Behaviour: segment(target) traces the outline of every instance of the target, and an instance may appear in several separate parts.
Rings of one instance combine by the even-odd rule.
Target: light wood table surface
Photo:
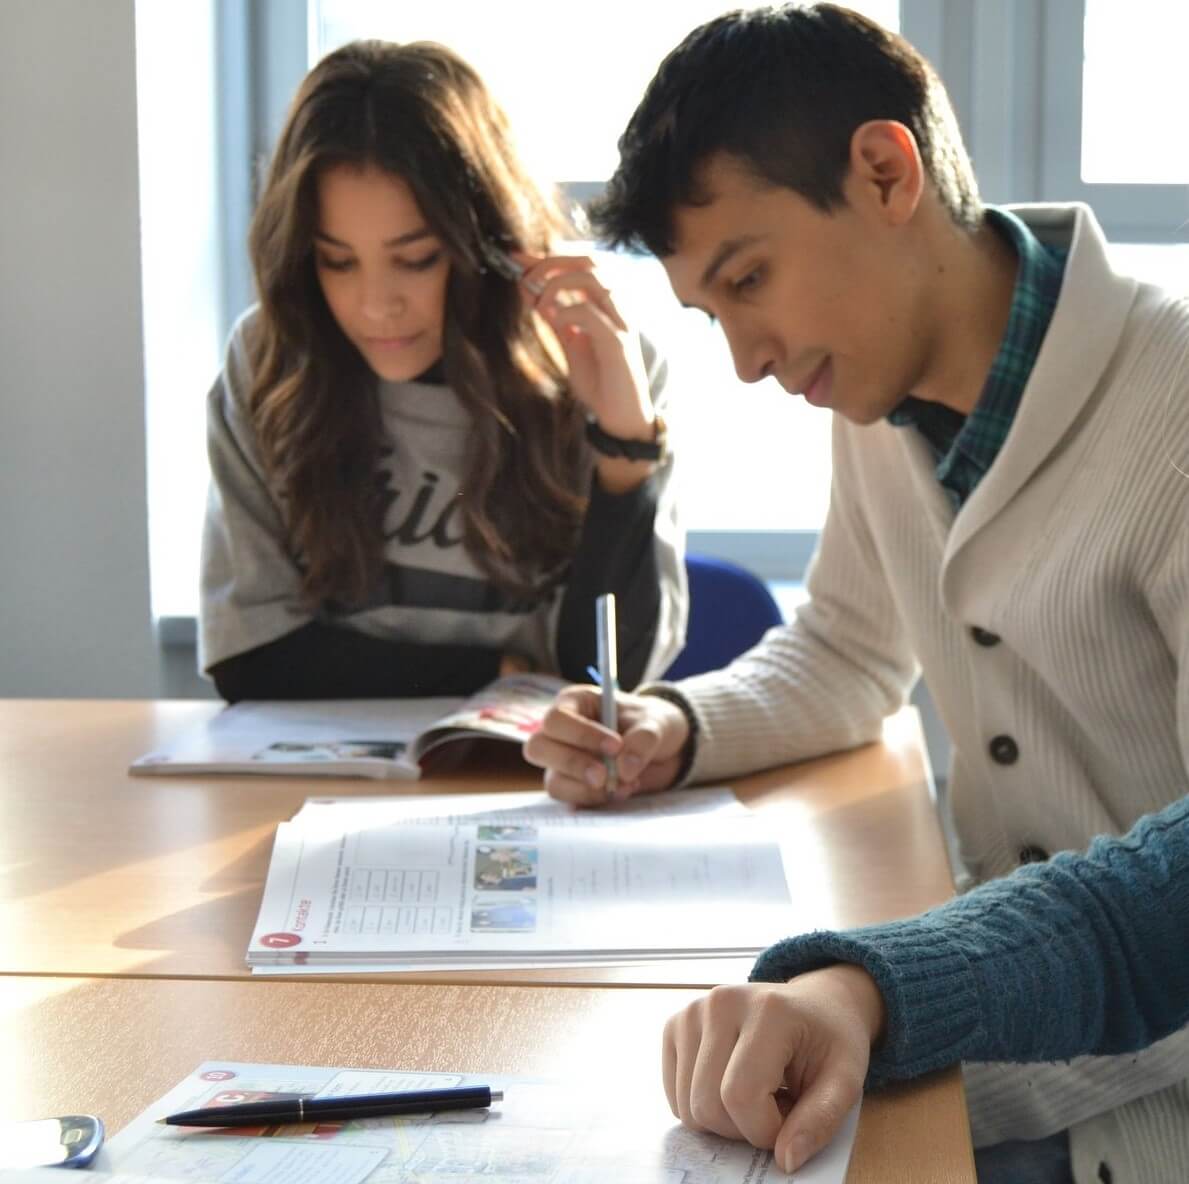
[[[263,991],[250,982],[175,980],[0,977],[0,1112],[12,1120],[78,1112],[99,1113],[113,1133],[206,1060],[494,1073],[572,1079],[577,1075],[626,1093],[625,1104],[655,1109],[659,1131],[672,1122],[659,1081],[659,1039],[664,1020],[697,994],[682,990],[617,990],[445,985],[283,982]],[[952,1071],[867,1097],[848,1179],[849,1184],[975,1184],[968,1128],[958,1074]]]
[[[130,777],[128,763],[218,708],[204,702],[0,701],[0,973],[226,977],[246,976],[245,953],[259,908],[276,825],[294,814],[307,796],[537,789],[540,776],[505,745],[481,770],[440,771],[419,782],[263,777]],[[928,788],[923,741],[916,712],[909,708],[889,722],[882,744],[741,779],[732,784],[741,800],[768,815],[785,848],[791,898],[788,933],[816,927],[843,927],[915,913],[952,895],[950,871]],[[750,959],[661,961],[636,966],[418,974],[415,980],[703,986],[745,978]]]

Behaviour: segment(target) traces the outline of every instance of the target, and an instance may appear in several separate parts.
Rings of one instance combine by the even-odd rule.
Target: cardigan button
[[[1049,853],[1037,845],[1029,844],[1022,847],[1018,854],[1018,860],[1021,865],[1045,862],[1049,859]]]
[[[989,750],[991,758],[999,765],[1013,765],[1019,759],[1019,749],[1017,743],[1010,735],[1003,734],[995,737],[990,741]]]
[[[1103,1184],[1112,1184],[1113,1180],[1113,1176],[1108,1164],[1104,1161],[1100,1161],[1097,1172],[1097,1179]]]
[[[973,639],[979,646],[989,648],[999,644],[1001,639],[998,635],[982,628],[978,626],[971,626],[970,633]]]

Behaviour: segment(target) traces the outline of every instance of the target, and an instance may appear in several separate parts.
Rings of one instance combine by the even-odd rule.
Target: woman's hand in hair
[[[566,358],[571,393],[581,402],[606,433],[618,438],[652,443],[656,437],[655,416],[638,335],[629,328],[596,271],[593,260],[585,256],[553,256],[537,260],[523,255],[520,259],[527,269],[522,282],[533,303],[533,308],[553,330]],[[652,471],[653,462],[601,457],[596,457],[602,484],[612,491],[623,491],[641,483]]]
[[[808,973],[783,984],[755,983],[718,987],[671,1018],[664,1029],[662,1071],[664,1088],[672,1111],[685,1125],[773,1150],[777,1164],[790,1175],[831,1140],[862,1094],[872,1044],[879,1039],[886,1018],[883,998],[873,979],[859,966],[841,964]]]

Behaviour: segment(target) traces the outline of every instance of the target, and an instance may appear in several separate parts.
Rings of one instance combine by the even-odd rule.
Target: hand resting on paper
[[[545,770],[544,787],[553,798],[579,805],[594,806],[624,800],[640,792],[654,792],[671,787],[680,767],[683,748],[689,737],[689,726],[679,707],[659,697],[621,693],[617,695],[619,734],[600,724],[600,690],[592,686],[572,686],[559,693],[538,731],[524,745],[524,759]],[[615,757],[619,787],[610,799],[605,791],[607,771],[602,758]]]
[[[858,966],[840,964],[817,970],[781,984],[761,983],[719,986],[671,1018],[664,1029],[663,1084],[672,1111],[685,1125],[773,1150],[777,1164],[790,1174],[829,1143],[862,1095],[872,1044],[880,1038],[886,1020],[883,1000],[875,981]]]

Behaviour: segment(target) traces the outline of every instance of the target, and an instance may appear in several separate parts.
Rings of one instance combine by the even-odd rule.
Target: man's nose
[[[771,374],[774,359],[772,349],[760,338],[753,338],[738,331],[733,331],[724,326],[735,369],[738,377],[743,383],[756,383]]]

